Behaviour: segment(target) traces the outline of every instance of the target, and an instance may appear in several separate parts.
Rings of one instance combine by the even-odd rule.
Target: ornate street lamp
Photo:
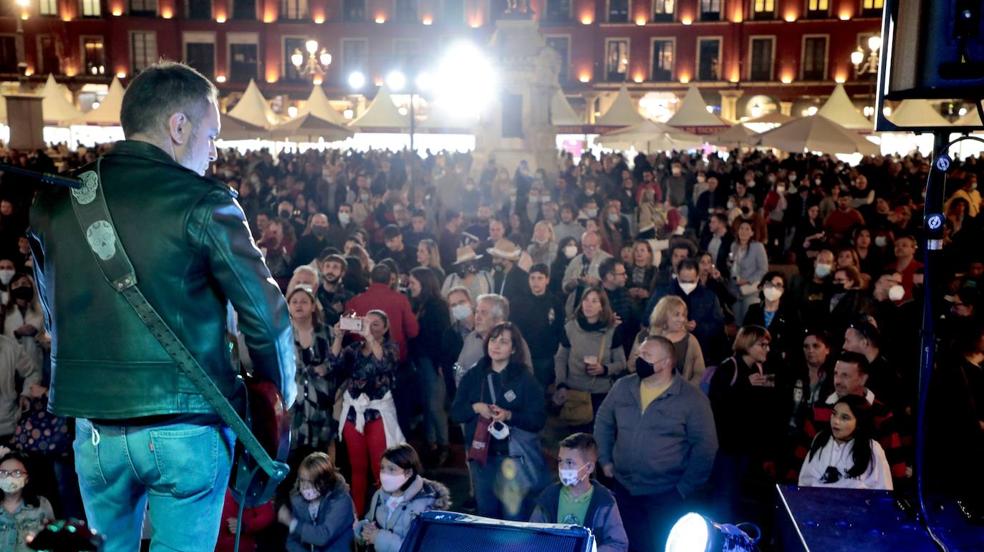
[[[855,51],[851,53],[850,59],[855,68],[857,76],[877,73],[881,48],[882,44],[882,38],[878,35],[871,35],[867,41],[867,53],[860,45]]]
[[[331,54],[324,48],[319,49],[319,45],[316,40],[310,39],[305,42],[305,48],[307,56],[298,48],[294,50],[290,58],[291,62],[302,76],[310,77],[313,79],[319,79],[324,77],[332,60]]]

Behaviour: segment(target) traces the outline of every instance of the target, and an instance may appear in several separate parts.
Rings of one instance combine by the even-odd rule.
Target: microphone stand
[[[81,188],[82,184],[80,180],[76,178],[57,175],[49,173],[42,173],[7,164],[0,164],[0,172],[13,174],[31,179],[46,185],[51,185],[76,189]]]
[[[920,347],[920,365],[919,369],[915,450],[915,468],[917,504],[921,519],[927,533],[941,552],[946,552],[948,548],[933,529],[924,495],[924,477],[926,436],[925,431],[925,419],[928,394],[934,366],[936,349],[935,320],[933,315],[934,287],[937,271],[938,259],[942,253],[946,218],[943,213],[944,185],[952,161],[948,154],[949,148],[958,142],[969,140],[984,142],[980,137],[964,136],[948,142],[950,131],[936,130],[934,134],[934,155],[927,181],[924,209],[924,225],[926,233],[926,246],[924,256],[924,275],[923,290],[924,300]]]

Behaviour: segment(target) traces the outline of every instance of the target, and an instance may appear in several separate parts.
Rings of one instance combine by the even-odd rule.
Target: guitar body
[[[263,471],[252,456],[245,451],[239,442],[236,446],[235,460],[230,486],[234,497],[239,504],[245,501],[246,508],[263,504],[272,499],[278,486],[286,477],[289,471],[286,462],[290,450],[291,438],[291,422],[290,411],[284,408],[282,398],[276,386],[270,382],[250,377],[245,377],[247,400],[248,404],[246,421],[256,438],[274,461],[278,469],[272,476]]]

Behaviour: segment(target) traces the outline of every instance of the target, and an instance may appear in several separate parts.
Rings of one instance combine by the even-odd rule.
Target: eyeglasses
[[[27,475],[27,472],[19,469],[13,470],[4,470],[0,469],[0,478],[9,477],[19,478],[23,476]]]

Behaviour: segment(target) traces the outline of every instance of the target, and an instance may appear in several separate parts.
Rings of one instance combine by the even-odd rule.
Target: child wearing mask
[[[530,520],[534,523],[556,523],[581,525],[591,530],[595,537],[598,552],[624,552],[628,550],[628,540],[615,499],[611,491],[592,478],[597,461],[597,445],[593,436],[586,433],[575,433],[560,441],[558,460],[560,482],[547,487],[540,495]]]
[[[374,552],[398,552],[410,528],[412,520],[425,511],[447,509],[450,505],[450,492],[444,485],[422,477],[422,465],[416,450],[406,443],[389,448],[383,455],[380,472],[381,489],[377,490],[372,499],[365,519],[355,523],[355,534],[360,544],[373,546]]]
[[[303,459],[299,467],[296,485],[289,498],[289,505],[282,505],[278,513],[278,521],[289,529],[286,545],[287,552],[350,552],[353,542],[353,524],[355,520],[354,505],[344,478],[334,466],[328,455],[322,452],[313,452]]]
[[[32,538],[43,529],[45,523],[54,518],[52,507],[48,500],[38,495],[31,484],[24,457],[17,453],[13,453],[4,447],[0,447],[0,496],[3,506],[0,510],[0,550],[14,552],[27,552],[31,550],[27,544],[27,539]]]

